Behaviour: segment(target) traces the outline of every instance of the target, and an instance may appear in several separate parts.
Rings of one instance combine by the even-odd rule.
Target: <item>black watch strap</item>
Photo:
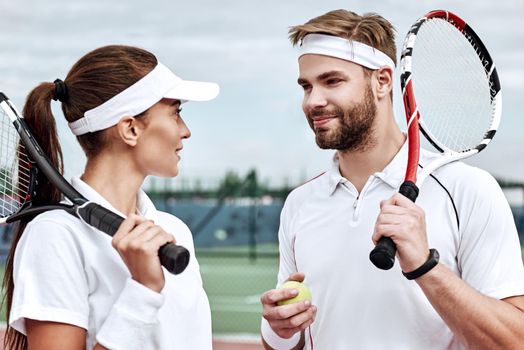
[[[440,258],[438,251],[435,249],[430,249],[430,251],[429,256],[426,262],[418,268],[413,271],[409,272],[405,273],[407,272],[402,271],[402,273],[408,280],[412,280],[420,277],[429,271],[437,265],[439,261],[439,256]]]

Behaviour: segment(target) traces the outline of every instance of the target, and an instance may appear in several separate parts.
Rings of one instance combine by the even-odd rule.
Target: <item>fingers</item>
[[[113,238],[112,245],[119,253],[134,279],[145,286],[157,292],[161,291],[165,284],[165,281],[158,254],[159,248],[167,243],[175,242],[174,237],[165,231],[161,226],[155,225],[153,221],[145,219],[136,215],[131,215],[123,221]]]
[[[311,305],[311,301],[302,301],[286,305],[277,305],[277,301],[288,299],[297,295],[298,291],[295,289],[275,289],[267,292],[262,295],[261,300],[263,307],[263,316],[268,322],[273,330],[282,338],[288,338],[303,330],[313,323],[315,319],[317,310],[315,306]]]
[[[260,299],[263,306],[263,316],[268,322],[273,330],[282,338],[288,338],[310,326],[315,320],[317,309],[309,300],[305,300],[284,305],[278,305],[278,302],[292,298],[298,295],[298,290],[294,288],[284,288],[280,289],[273,289],[263,294]],[[297,272],[290,275],[287,281],[292,281],[303,282],[305,278],[304,273]]]
[[[311,301],[300,301],[292,304],[270,307],[263,309],[263,316],[269,321],[282,322],[285,324],[282,326],[288,328],[292,326],[295,327],[299,325],[295,324],[289,324],[289,320],[292,318],[309,310],[311,306]]]
[[[412,201],[406,197],[399,193],[395,193],[393,196],[388,199],[384,201],[381,201],[380,206],[381,204],[381,210],[383,205],[395,205],[401,207],[407,208],[411,208],[416,207],[416,206],[413,201]]]
[[[292,281],[303,282],[305,278],[305,274],[301,272],[296,272],[294,273],[293,273],[288,277],[287,281]]]
[[[289,289],[290,288],[285,288],[283,289],[274,289],[269,291],[265,293],[261,296],[261,303],[264,305],[271,305],[275,306],[278,301],[286,300],[294,297],[298,295],[298,290],[293,288]]]
[[[153,221],[145,219],[136,215],[130,215],[122,224],[113,238],[112,243],[115,248],[119,251],[132,250],[152,250],[157,251],[160,246],[170,242],[175,242],[174,237],[166,232],[159,226],[155,225]]]
[[[428,243],[426,230],[425,213],[423,209],[418,206],[409,199],[398,193],[380,203],[380,213],[377,218],[372,239],[376,246],[381,237],[390,237],[394,242],[397,249],[397,255],[402,270],[406,271],[410,271],[416,268],[427,259]]]
[[[146,221],[146,219],[134,214],[132,214],[127,217],[122,223],[113,237],[112,241],[114,247],[116,243],[117,243],[123,238],[136,226]]]
[[[300,313],[284,319],[277,320],[273,319],[268,321],[275,332],[280,336],[284,338],[288,338],[296,333],[301,331],[305,329],[311,325],[314,321],[316,317],[317,310],[315,306],[310,306],[304,311]],[[284,306],[290,306],[289,304]]]
[[[377,225],[375,226],[375,230],[372,236],[372,239],[375,245],[377,244],[381,237],[389,237],[395,240],[395,236],[399,231],[400,225],[394,224],[391,225],[387,224],[380,224],[382,225]]]

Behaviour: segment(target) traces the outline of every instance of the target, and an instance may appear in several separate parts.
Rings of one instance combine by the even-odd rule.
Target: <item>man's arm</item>
[[[514,349],[521,348],[524,341],[524,296],[518,296],[501,300],[485,296],[473,288],[447,268],[444,264],[440,263],[431,270],[415,280],[419,285],[434,308],[448,326],[461,341],[469,347],[477,349]],[[408,199],[398,193],[381,204],[381,213],[377,219],[373,239],[375,244],[381,236],[387,236],[393,239],[397,247],[400,267],[404,272],[410,272],[415,270],[424,263],[428,256],[429,250],[427,239],[425,217],[424,211]]]
[[[524,296],[513,297],[499,300],[485,296],[469,286],[452,272],[444,264],[438,264],[434,269],[415,280],[419,285],[434,308],[453,332],[468,348],[481,349],[522,349],[524,342]]]

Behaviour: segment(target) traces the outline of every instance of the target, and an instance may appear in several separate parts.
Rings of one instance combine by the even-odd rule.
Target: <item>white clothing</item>
[[[14,265],[14,291],[11,315],[9,322],[12,327],[25,334],[25,318],[66,323],[87,329],[86,349],[92,349],[97,342],[96,338],[115,303],[122,303],[122,299],[135,300],[133,309],[126,313],[133,317],[137,317],[144,322],[144,338],[142,344],[133,344],[133,349],[183,349],[208,350],[212,348],[211,321],[209,302],[203,287],[190,230],[183,222],[174,216],[157,210],[144,192],[139,191],[137,207],[140,215],[152,220],[176,237],[177,243],[187,248],[192,256],[184,273],[175,276],[164,270],[165,286],[159,295],[131,279],[129,271],[116,250],[112,247],[110,236],[86,224],[62,210],[53,210],[39,215],[28,224],[16,249]],[[71,183],[86,198],[118,213],[99,193],[78,178],[74,178]],[[131,338],[136,330],[121,327]],[[116,336],[121,338],[126,336],[125,332]],[[104,340],[111,342],[105,333]],[[115,330],[120,325],[114,325]]]
[[[378,270],[368,259],[373,246],[371,239],[381,200],[388,199],[397,191],[404,178],[407,155],[407,142],[383,172],[372,174],[359,194],[354,186],[340,175],[338,161],[336,157],[330,170],[296,189],[289,195],[283,208],[279,233],[280,255],[279,284],[286,280],[292,272],[305,272],[305,283],[310,287],[317,310],[316,320],[310,328],[315,350],[378,349],[462,349],[463,347],[433,308],[416,282],[407,280],[402,274],[398,263],[389,271]],[[417,203],[425,212],[429,246],[440,251],[440,261],[471,286],[483,294],[497,299],[524,294],[524,273],[518,236],[510,208],[498,184],[487,172],[455,161],[435,171],[432,177],[428,177],[421,188]],[[419,158],[422,167],[438,155],[424,150]],[[306,349],[310,349],[309,335],[306,331]]]

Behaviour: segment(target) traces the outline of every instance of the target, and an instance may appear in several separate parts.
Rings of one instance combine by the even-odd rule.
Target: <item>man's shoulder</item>
[[[319,174],[293,189],[289,194],[288,198],[294,198],[298,199],[300,198],[309,196],[321,190],[327,186],[328,176],[328,172],[323,172]]]
[[[301,206],[307,203],[311,203],[315,196],[320,195],[324,192],[327,193],[328,191],[328,180],[329,176],[327,172],[323,172],[302,184],[291,191],[286,199],[283,211],[284,213],[297,212]]]
[[[433,171],[432,176],[448,188],[463,191],[461,192],[470,190],[475,191],[481,190],[496,189],[498,186],[496,179],[487,171],[478,167],[465,163],[462,161],[453,161]],[[423,167],[442,155],[425,150],[424,150],[421,155],[420,163]]]

